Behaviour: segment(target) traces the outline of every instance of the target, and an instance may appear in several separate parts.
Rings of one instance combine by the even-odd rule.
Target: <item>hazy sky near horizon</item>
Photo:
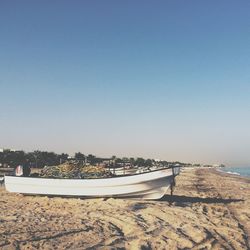
[[[188,162],[214,163],[221,162],[233,165],[250,165],[250,1],[217,1],[51,1],[12,1],[2,0],[0,4],[0,129],[0,147],[22,149],[28,151],[37,149],[71,153],[75,152],[92,153],[99,156],[136,156]]]

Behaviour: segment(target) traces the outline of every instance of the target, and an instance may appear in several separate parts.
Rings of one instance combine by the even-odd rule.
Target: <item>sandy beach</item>
[[[4,188],[0,188],[0,249],[139,249],[249,249],[250,225],[250,179],[243,178],[219,172],[213,169],[190,169],[182,172],[176,179],[176,185],[174,196],[166,195],[161,201],[150,201],[119,199],[84,199],[62,198],[56,197],[52,198],[35,196],[26,196],[6,192]]]

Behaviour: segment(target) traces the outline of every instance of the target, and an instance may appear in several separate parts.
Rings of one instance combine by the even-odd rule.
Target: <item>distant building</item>
[[[4,151],[13,152],[19,152],[23,150],[10,149],[2,148],[1,150],[0,148],[0,152],[6,152]]]
[[[161,160],[159,159],[154,159],[155,162],[161,162]]]

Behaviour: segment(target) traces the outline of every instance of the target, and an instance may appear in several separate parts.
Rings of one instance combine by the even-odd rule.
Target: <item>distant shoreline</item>
[[[224,168],[216,168],[216,170],[220,173],[224,173],[224,174],[236,176],[245,178],[249,179],[250,177],[250,167],[226,167]]]

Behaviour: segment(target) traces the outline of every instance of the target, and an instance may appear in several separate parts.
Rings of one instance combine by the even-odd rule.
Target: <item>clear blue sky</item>
[[[234,165],[245,165],[250,163],[250,1],[217,1],[46,1],[7,1],[1,0],[0,5],[0,101],[1,108],[0,123],[0,147],[22,149],[28,151],[37,149],[71,153],[78,151],[103,156],[139,156],[188,162],[214,163],[221,162]]]

